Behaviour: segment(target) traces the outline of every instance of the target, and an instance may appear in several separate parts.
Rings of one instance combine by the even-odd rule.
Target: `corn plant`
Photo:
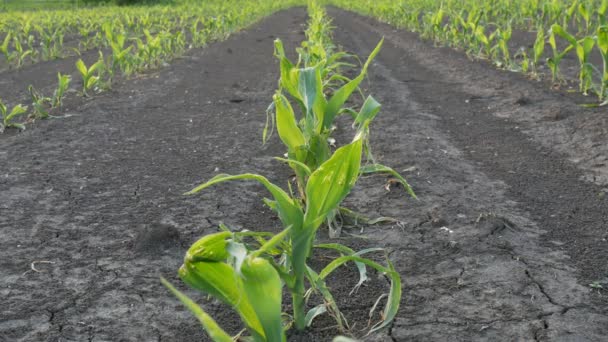
[[[564,39],[570,44],[571,49],[574,49],[578,58],[580,71],[579,72],[579,90],[585,95],[587,96],[588,90],[592,88],[592,78],[593,66],[588,62],[589,56],[595,44],[595,40],[591,37],[585,37],[579,40],[578,40],[559,25],[556,24],[552,26],[552,32]]]
[[[11,41],[12,37],[10,33],[5,36],[3,43],[0,46],[0,52],[4,55],[6,60],[9,65],[15,60],[17,56],[17,52],[13,51],[9,51],[9,45]]]
[[[339,327],[343,328],[347,324],[325,283],[325,279],[338,267],[348,262],[355,262],[360,272],[361,282],[365,280],[365,264],[383,273],[391,279],[391,288],[383,319],[373,327],[372,331],[383,328],[393,320],[397,312],[401,295],[401,283],[399,275],[388,260],[386,267],[362,256],[380,249],[368,249],[356,253],[347,247],[337,244],[326,244],[314,245],[316,231],[330,213],[338,208],[341,201],[347,196],[359,176],[365,130],[361,129],[351,143],[340,148],[316,170],[311,174],[306,185],[307,203],[303,204],[298,198],[270,182],[264,177],[256,174],[218,175],[186,194],[194,194],[216,184],[233,180],[254,180],[262,184],[272,195],[273,200],[265,200],[266,204],[277,212],[285,230],[257,249],[242,247],[230,247],[238,234],[225,232],[205,237],[194,244],[186,256],[186,260],[179,272],[180,277],[192,287],[213,296],[230,305],[237,311],[255,341],[284,341],[282,330],[279,337],[271,338],[263,322],[261,330],[255,319],[265,317],[272,321],[273,332],[277,330],[277,299],[269,301],[262,294],[277,294],[276,273],[292,296],[293,324],[297,330],[304,330],[317,315],[324,310],[331,312]],[[318,273],[308,266],[307,261],[314,247],[335,250],[342,254]],[[322,295],[326,302],[306,313],[306,281],[310,284],[311,290]],[[260,285],[270,283],[264,291],[253,292],[259,300],[254,303],[247,288],[247,281],[254,281]],[[242,268],[255,260],[263,267],[254,279]],[[201,315],[202,309],[189,306],[201,321],[209,322],[209,316]],[[210,330],[218,325],[203,323],[204,328],[213,336],[227,336]],[[225,263],[231,253],[237,262],[231,265]],[[174,291],[187,305],[192,303]],[[260,237],[273,234],[248,233]],[[366,120],[361,127],[367,127],[370,121]],[[265,314],[260,317],[259,312],[272,312]]]
[[[256,250],[250,252],[240,240],[248,235],[254,235],[264,239],[265,234],[241,234],[224,231],[206,236],[194,243],[189,249],[179,273],[180,278],[193,288],[212,296],[233,308],[239,315],[243,323],[254,341],[286,341],[282,323],[282,287],[281,278],[265,254],[283,239],[289,230],[285,230]],[[214,341],[233,341],[231,337],[201,308],[163,279],[163,283],[194,313]]]
[[[20,68],[23,64],[26,58],[31,55],[33,51],[31,50],[25,50],[22,45],[21,42],[18,37],[13,37],[15,51],[17,64],[16,63],[17,68]]]
[[[71,81],[71,75],[63,75],[60,73],[57,74],[58,80],[58,84],[56,90],[55,90],[52,98],[51,103],[52,108],[56,108],[62,106],[65,93],[68,89]]]
[[[0,113],[2,116],[2,123],[0,126],[0,133],[4,132],[5,128],[17,128],[21,130],[25,130],[25,125],[21,123],[14,122],[13,120],[17,117],[26,113],[27,111],[27,107],[20,104],[13,107],[9,113],[7,106],[0,100]]]
[[[43,96],[40,92],[31,85],[28,86],[28,91],[32,100],[33,114],[34,119],[47,119],[50,115],[47,109],[52,106],[52,99],[48,97]]]
[[[113,78],[116,67],[120,68],[123,73],[130,71],[127,58],[129,53],[133,47],[131,45],[125,48],[126,37],[123,33],[115,34],[112,30],[110,23],[104,23],[103,27],[106,37],[108,44],[112,50],[112,55],[110,65],[106,69],[110,76],[110,83]]]
[[[533,75],[536,76],[538,71],[539,63],[543,54],[545,45],[545,35],[543,27],[540,25],[537,29],[536,39],[533,45],[532,65],[533,69]]]
[[[81,75],[83,80],[83,87],[82,92],[84,96],[89,96],[87,91],[92,89],[98,85],[100,81],[100,77],[99,75],[104,66],[104,62],[103,58],[87,68],[84,62],[80,58],[76,63],[77,69]]]
[[[553,53],[553,57],[547,58],[546,62],[550,68],[552,75],[552,82],[554,83],[558,82],[561,83],[564,81],[559,68],[561,61],[566,54],[572,50],[572,45],[570,45],[560,52],[557,46],[556,39],[555,40],[556,31],[560,31],[561,27],[555,23],[551,28],[549,38],[549,43],[552,49]]]

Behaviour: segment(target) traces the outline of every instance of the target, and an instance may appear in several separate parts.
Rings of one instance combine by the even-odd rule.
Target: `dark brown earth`
[[[517,74],[496,70],[486,63],[471,62],[460,53],[432,46],[413,35],[353,14],[331,9],[336,25],[335,41],[360,56],[367,55],[383,35],[387,41],[370,72],[369,90],[384,106],[372,128],[372,145],[378,160],[402,172],[414,186],[420,201],[409,200],[401,189],[384,190],[382,177],[362,178],[346,205],[372,216],[393,216],[402,223],[350,230],[366,238],[346,237],[339,241],[358,249],[375,246],[388,247],[404,283],[402,307],[393,326],[378,336],[362,337],[370,306],[387,286],[377,275],[355,295],[348,296],[357,276],[355,270],[344,270],[328,283],[354,327],[352,333],[366,341],[604,341],[608,335],[608,246],[606,184],[606,119],[603,110],[578,108],[575,98],[552,91]],[[0,136],[0,291],[0,341],[190,341],[207,339],[194,318],[157,281],[160,274],[181,285],[175,274],[186,248],[200,236],[214,231],[221,221],[237,229],[278,230],[278,219],[260,202],[265,193],[257,184],[235,183],[210,189],[199,196],[185,197],[180,194],[217,173],[256,172],[284,185],[290,171],[270,158],[284,153],[276,137],[264,147],[260,142],[265,110],[276,87],[278,67],[272,56],[272,40],[281,37],[290,51],[304,38],[305,10],[300,8],[281,12],[226,41],[195,50],[160,71],[118,84],[110,91],[85,101],[74,98],[65,113],[70,117],[35,123],[22,133]],[[233,334],[239,331],[239,323],[227,308],[181,286]],[[328,341],[335,333],[330,319],[320,319],[311,331],[289,340]],[[352,135],[347,121],[339,122],[338,143],[348,141]],[[318,253],[312,264],[326,263],[326,257]],[[589,287],[593,282],[605,289]]]

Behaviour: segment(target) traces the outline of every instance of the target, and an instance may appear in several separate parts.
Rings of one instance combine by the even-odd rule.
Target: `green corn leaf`
[[[28,107],[20,104],[16,106],[15,106],[8,115],[5,118],[6,123],[15,117],[26,113]]]
[[[369,125],[369,123],[373,120],[380,110],[381,104],[376,101],[372,96],[368,96],[363,105],[360,111],[355,119],[355,124],[361,125],[365,127]]]
[[[79,59],[76,63],[76,65],[77,69],[82,76],[84,78],[88,76],[88,70],[82,59]]]
[[[100,59],[89,68],[88,73],[89,75],[96,71],[101,70],[104,66],[103,56],[102,56],[100,52]]]
[[[606,13],[608,9],[608,0],[602,0],[600,7],[598,9],[598,13],[600,16],[604,16]]]
[[[308,181],[306,188],[307,205],[304,220],[304,225],[314,230],[322,223],[329,212],[337,208],[340,203],[348,194],[354,185],[358,177],[361,159],[363,139],[359,134],[353,142],[338,149],[331,158],[319,166],[317,170],[313,172]]]
[[[391,288],[388,297],[388,301],[383,314],[383,320],[372,327],[370,333],[386,327],[395,317],[398,311],[402,292],[401,285],[401,280],[399,275],[394,268],[391,262],[387,259],[388,268],[385,267],[371,260],[354,255],[350,256],[343,256],[334,260],[329,264],[319,273],[319,276],[322,280],[338,267],[349,261],[357,261],[365,264],[387,275],[391,281]]]
[[[318,93],[317,90],[317,77],[318,67],[307,67],[309,68],[300,69],[299,73],[298,86],[298,93],[299,93],[306,110],[307,114],[312,112],[316,97]]]
[[[265,177],[254,174],[229,175],[223,174],[217,175],[207,182],[198,186],[185,194],[188,195],[194,194],[216,184],[232,180],[255,180],[264,185],[273,196],[277,206],[276,208],[280,218],[286,228],[290,226],[296,231],[302,224],[303,214],[299,204],[295,201],[283,190],[279,187],[269,182]]]
[[[368,253],[380,251],[384,250],[381,248],[371,248],[363,250],[359,252],[355,253],[355,251],[343,245],[335,243],[330,244],[323,244],[315,245],[314,248],[319,248],[332,249],[337,251],[344,255],[355,255],[359,256]],[[351,294],[357,291],[368,278],[366,269],[365,264],[358,262],[354,262],[357,268],[359,273],[359,280],[351,292]]]
[[[313,308],[308,311],[305,318],[307,328],[308,327],[310,327],[313,321],[316,317],[321,315],[327,312],[327,309],[325,304],[320,304]]]
[[[99,80],[99,77],[97,76],[91,76],[91,77],[87,79],[86,85],[86,89],[90,89],[94,86],[96,85]]]
[[[534,55],[534,59],[535,67],[536,65],[540,59],[543,53],[545,45],[545,38],[544,31],[541,25],[538,28],[535,42],[533,46]]]
[[[251,258],[252,257],[258,257],[263,254],[265,253],[269,253],[273,250],[275,246],[281,243],[287,236],[290,232],[292,227],[288,227],[282,231],[278,234],[274,235],[270,240],[265,242],[259,249],[255,251],[250,253]]]
[[[2,45],[0,46],[0,50],[3,54],[7,55],[8,53],[8,47],[11,39],[11,35],[9,34],[7,34],[4,40]]]
[[[3,100],[0,100],[0,111],[3,118],[5,118],[7,113],[7,109],[6,105],[1,101]]]
[[[269,261],[260,257],[248,257],[243,264],[241,269],[244,279],[243,283],[245,292],[251,303],[264,330],[265,336],[265,341],[282,342],[287,341],[282,326],[282,284],[279,275]]]
[[[230,231],[223,231],[213,234],[207,235],[195,242],[188,250],[185,257],[185,262],[214,261],[221,261],[226,260],[229,254],[226,250],[228,242],[227,239],[233,235]]]
[[[296,160],[283,158],[278,157],[274,157],[275,160],[281,161],[286,163],[292,168],[299,168],[302,172],[303,170],[306,175],[310,175],[312,172],[309,167],[305,164]]]
[[[274,41],[275,49],[275,55],[279,58],[280,64],[280,73],[281,77],[280,80],[281,86],[285,88],[288,92],[290,94],[300,100],[302,99],[299,97],[297,83],[299,77],[297,68],[292,64],[286,56],[282,42],[279,38]]]
[[[361,174],[382,173],[388,173],[399,181],[404,187],[410,196],[417,200],[417,197],[411,186],[409,184],[400,174],[393,169],[387,166],[380,164],[372,164],[366,165],[361,167]]]
[[[306,275],[310,282],[314,287],[322,295],[327,306],[330,309],[336,320],[336,322],[340,331],[344,330],[344,326],[348,326],[348,322],[339,309],[334,298],[324,282],[315,271],[306,265],[305,268]],[[312,321],[319,315],[314,315],[316,316],[310,317],[310,322],[308,322],[308,325],[312,324]]]
[[[323,126],[325,129],[329,129],[333,123],[335,117],[352,93],[352,92],[356,90],[367,74],[367,70],[372,61],[379,52],[382,46],[384,39],[382,39],[371,53],[358,76],[337,90],[327,103],[323,120]]]
[[[577,45],[577,41],[575,37],[570,34],[558,24],[553,24],[551,27],[552,32],[556,34],[566,40],[573,46],[575,47]]]
[[[264,331],[252,305],[246,294],[243,293],[243,283],[241,278],[231,266],[222,262],[197,262],[195,263],[186,263],[180,267],[178,273],[181,279],[191,287],[197,290],[208,294],[229,305],[235,309],[245,324],[253,335],[264,336]]]
[[[576,47],[578,57],[582,64],[586,63],[591,52],[591,51],[595,45],[595,39],[592,39],[594,38],[588,36],[581,39],[577,45],[577,49]]]
[[[597,44],[600,50],[600,51],[604,57],[608,56],[608,26],[600,26],[597,31]]]
[[[168,288],[195,316],[209,335],[213,341],[220,342],[231,342],[233,341],[232,337],[223,330],[212,317],[208,315],[205,311],[188,297],[177,289],[169,282],[165,279],[161,277],[160,280],[164,286]]]
[[[273,96],[276,113],[276,121],[277,131],[281,139],[290,151],[297,151],[302,146],[306,144],[305,138],[296,121],[294,112],[288,100],[281,94],[277,94]]]

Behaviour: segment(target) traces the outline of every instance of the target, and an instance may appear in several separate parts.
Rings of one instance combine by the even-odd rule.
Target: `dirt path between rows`
[[[589,170],[576,168],[562,153],[566,142],[552,150],[542,146],[544,136],[529,136],[523,131],[557,133],[549,123],[524,122],[517,115],[522,111],[517,100],[526,92],[530,103],[545,103],[526,108],[532,118],[545,115],[559,106],[572,111],[573,104],[519,76],[494,70],[491,66],[469,61],[461,54],[445,49],[436,49],[413,35],[343,11],[332,10],[337,28],[336,39],[348,50],[362,52],[385,36],[387,41],[373,69],[370,87],[384,105],[381,116],[374,126],[376,149],[385,152],[383,163],[404,167],[416,166],[416,171],[410,177],[422,199],[419,204],[405,211],[389,202],[380,204],[377,209],[384,215],[399,217],[410,222],[407,231],[390,234],[382,240],[403,251],[400,269],[405,278],[407,296],[401,318],[394,326],[392,336],[398,340],[604,340],[608,334],[608,312],[605,292],[594,291],[587,285],[594,281],[606,282],[608,278],[608,248],[606,224],[608,205],[603,199],[601,186],[580,180]],[[585,155],[580,146],[570,144],[571,153]],[[510,109],[514,114],[507,118]]]
[[[256,184],[239,183],[213,188],[197,197],[182,197],[184,191],[217,173],[257,172],[283,185],[290,171],[270,158],[284,153],[276,137],[266,146],[261,145],[264,112],[276,87],[278,67],[272,56],[272,41],[279,36],[291,51],[303,38],[306,10],[298,8],[279,13],[228,40],[189,53],[163,70],[118,85],[110,92],[70,106],[69,118],[41,122],[21,134],[0,138],[0,307],[0,341],[183,341],[208,340],[193,317],[158,282],[159,273],[180,284],[175,274],[186,248],[200,236],[215,230],[220,221],[239,229],[278,229],[278,219],[259,201],[266,193]],[[384,34],[385,46],[371,69],[369,89],[384,106],[372,128],[372,145],[379,160],[401,171],[413,184],[421,200],[412,202],[399,188],[386,193],[382,178],[363,178],[347,201],[348,206],[367,214],[397,217],[404,224],[368,227],[362,232],[369,239],[343,238],[341,242],[358,248],[382,246],[393,249],[392,257],[404,281],[404,297],[398,319],[389,330],[373,338],[379,341],[603,341],[608,334],[606,291],[588,287],[590,281],[608,283],[606,230],[607,204],[597,196],[602,187],[579,180],[587,172],[568,162],[563,150],[552,151],[530,137],[540,124],[505,117],[506,107],[495,108],[485,96],[504,96],[504,104],[530,83],[481,65],[474,76],[485,79],[477,88],[469,82],[472,62],[419,42],[416,37],[349,13],[332,9],[336,27],[336,42],[364,57]],[[356,275],[354,270],[329,283],[360,337],[366,321],[366,312],[386,286],[378,276],[354,296],[347,295],[354,284],[345,280]],[[218,302],[199,300],[232,334],[240,328],[233,314]],[[327,341],[335,331],[324,329],[332,321],[320,319],[313,333],[297,340]],[[353,135],[346,120],[338,126],[338,143],[345,142]],[[487,89],[490,82],[499,82],[501,89]]]

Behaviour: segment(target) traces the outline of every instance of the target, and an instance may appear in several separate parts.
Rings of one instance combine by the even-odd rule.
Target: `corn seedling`
[[[553,53],[553,57],[547,58],[547,65],[550,67],[552,75],[552,82],[556,83],[557,82],[561,83],[564,81],[562,76],[560,70],[559,66],[563,58],[568,52],[572,50],[572,45],[566,47],[563,51],[559,52],[555,38],[556,32],[554,31],[560,31],[561,27],[556,24],[551,27],[549,39],[549,43],[552,49]]]
[[[14,46],[16,54],[17,68],[20,68],[23,64],[25,60],[28,56],[32,54],[33,50],[25,50],[22,45],[18,37],[14,37],[13,39],[14,43]]]
[[[71,75],[63,75],[59,72],[57,76],[58,78],[58,84],[56,89],[53,95],[51,103],[53,108],[61,107],[63,103],[63,97],[65,96],[65,92],[68,90],[71,79]]]
[[[570,34],[559,25],[552,25],[552,32],[553,32],[570,43],[570,48],[575,50],[577,56],[579,61],[579,65],[580,69],[579,74],[579,90],[585,95],[587,96],[588,90],[592,88],[592,75],[593,69],[592,65],[588,63],[589,56],[595,44],[595,40],[590,37],[585,37],[579,40]]]
[[[545,45],[545,38],[544,29],[540,25],[537,30],[536,38],[533,47],[533,57],[532,62],[533,73],[536,78],[537,74],[538,71],[539,63],[543,54]]]
[[[110,76],[109,83],[113,78],[116,67],[120,68],[123,73],[129,71],[127,57],[133,46],[129,46],[125,48],[126,38],[124,34],[114,34],[111,27],[109,23],[104,23],[103,27],[106,37],[108,43],[112,50],[112,55],[110,65],[106,69]]]
[[[0,46],[0,50],[5,57],[6,61],[9,66],[16,60],[18,56],[18,52],[16,51],[10,51],[10,49],[9,45],[12,40],[12,36],[9,34],[7,34],[4,40],[2,45]]]
[[[551,0],[523,0],[515,2],[507,0],[453,0],[443,1],[425,0],[407,1],[375,0],[373,7],[364,1],[328,0],[329,4],[356,11],[365,15],[370,15],[388,23],[421,33],[422,37],[430,39],[435,43],[461,49],[471,56],[492,59],[498,67],[508,66],[512,64],[507,43],[510,32],[536,30],[537,35],[531,51],[526,50],[526,59],[520,65],[522,71],[530,71],[532,77],[538,78],[540,58],[545,58],[555,84],[566,82],[559,67],[564,57],[572,50],[578,50],[577,55],[580,64],[579,83],[582,93],[588,93],[590,89],[600,94],[599,86],[593,83],[596,77],[590,77],[593,72],[601,73],[601,66],[594,63],[593,59],[589,58],[592,40],[598,40],[591,33],[595,34],[600,27],[608,25],[608,0],[577,0],[573,1]],[[555,41],[558,36],[556,25],[566,32],[578,32],[572,35],[578,43],[576,47],[558,48]],[[542,56],[546,39],[551,46],[552,56]],[[519,52],[517,57],[524,58],[523,52]]]
[[[81,75],[83,80],[83,87],[82,92],[84,96],[88,96],[87,91],[92,89],[97,86],[100,80],[100,76],[99,75],[104,66],[103,58],[99,60],[88,68],[80,58],[76,63],[77,69]]]
[[[7,107],[0,99],[0,113],[2,116],[2,123],[0,126],[0,133],[4,132],[5,128],[17,128],[21,130],[25,130],[25,125],[21,123],[17,123],[12,121],[17,117],[26,113],[27,111],[27,106],[23,106],[20,104],[12,108],[13,109],[9,112]]]
[[[40,92],[31,85],[27,87],[32,101],[33,112],[32,115],[34,119],[47,119],[50,115],[48,110],[52,105],[52,99],[48,97],[43,96]]]
[[[372,331],[381,329],[391,322],[397,312],[401,295],[401,284],[399,275],[387,259],[387,268],[361,255],[378,251],[380,249],[368,249],[357,253],[344,246],[337,244],[314,245],[316,231],[330,213],[339,208],[339,204],[348,194],[354,185],[359,175],[363,144],[364,131],[360,130],[353,142],[338,149],[330,158],[311,174],[306,185],[307,202],[303,205],[298,198],[291,195],[261,176],[253,174],[229,175],[218,175],[187,193],[192,195],[218,183],[234,180],[254,180],[262,184],[270,193],[273,199],[264,201],[268,206],[277,212],[285,230],[253,253],[238,252],[242,259],[265,257],[275,269],[292,298],[293,317],[294,325],[297,330],[304,330],[321,311],[320,306],[332,313],[338,325],[343,328],[346,323],[325,283],[325,279],[338,267],[348,262],[356,262],[363,282],[365,278],[365,264],[387,275],[391,280],[391,289],[383,320],[373,327]],[[202,265],[195,267],[186,263],[180,270],[180,277],[191,286],[218,298],[234,307],[238,305],[246,305],[244,291],[228,290],[216,290],[206,285],[213,282],[224,287],[240,286],[232,274],[236,269],[228,270],[225,265],[213,264],[226,270],[226,276],[216,281],[212,280],[219,272],[204,269]],[[233,233],[222,233],[204,238],[195,243],[186,259],[203,261],[211,255],[220,259],[227,259],[230,248],[225,247],[231,242],[225,240]],[[343,255],[333,261],[317,274],[306,263],[313,247],[336,250]],[[310,283],[312,291],[320,293],[326,302],[306,313],[306,282]],[[255,340],[263,333],[267,334],[265,329],[256,329],[252,319],[244,319],[243,308],[236,308]],[[262,278],[274,276],[268,267],[259,274]],[[235,298],[222,299],[216,294],[237,293]],[[263,308],[257,308],[255,302],[251,311],[262,312]],[[258,339],[262,341],[282,341],[282,339]],[[261,301],[259,305],[265,305],[265,301]],[[273,292],[270,287],[266,292]],[[201,251],[199,257],[196,251]]]

